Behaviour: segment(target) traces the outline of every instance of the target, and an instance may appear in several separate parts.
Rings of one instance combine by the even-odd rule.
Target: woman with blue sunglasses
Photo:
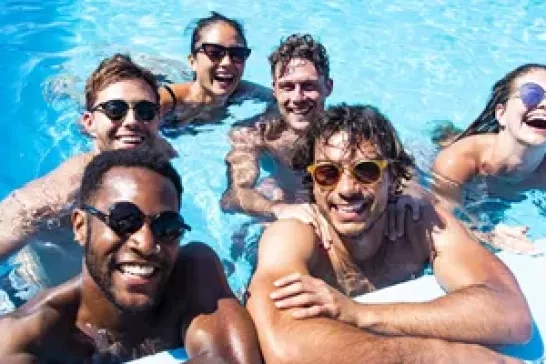
[[[466,183],[481,177],[484,183],[480,184],[482,190],[503,200],[513,200],[517,194],[530,189],[546,189],[546,102],[545,98],[546,80],[546,65],[538,64],[525,64],[515,69],[494,84],[491,95],[484,109],[477,119],[448,146],[439,153],[434,163],[433,169],[435,180],[434,188],[448,201],[460,202],[464,199],[462,186]],[[507,240],[517,242],[517,250],[533,253],[536,249],[525,236],[526,229],[508,229],[502,226],[500,234]],[[530,243],[523,246],[522,242]]]
[[[265,87],[242,80],[246,61],[252,50],[247,46],[247,42],[242,25],[237,21],[224,16],[213,11],[210,16],[196,20],[192,34],[189,59],[189,64],[194,74],[193,82],[165,85],[160,89],[161,113],[164,117],[165,123],[168,127],[181,125],[194,121],[209,121],[219,120],[225,116],[225,106],[236,101],[241,101],[247,98],[259,98],[268,101],[272,100],[271,90]]]

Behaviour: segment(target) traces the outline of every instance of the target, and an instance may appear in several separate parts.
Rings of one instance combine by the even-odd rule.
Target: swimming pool
[[[282,37],[294,32],[308,32],[319,37],[329,51],[335,89],[327,104],[343,101],[375,104],[390,117],[422,167],[427,168],[433,149],[428,137],[431,120],[450,120],[463,128],[482,110],[491,84],[509,70],[522,63],[542,61],[546,50],[546,5],[543,1],[460,0],[428,2],[426,6],[419,0],[367,1],[365,7],[362,2],[333,0],[318,2],[310,0],[288,1],[234,0],[227,3],[218,0],[139,2],[88,0],[54,0],[40,3],[29,0],[7,0],[0,11],[0,68],[4,77],[0,87],[0,103],[6,106],[0,122],[5,131],[0,147],[3,157],[3,167],[0,173],[0,198],[29,180],[45,173],[73,154],[86,148],[88,141],[80,135],[75,124],[79,114],[76,100],[83,89],[84,80],[102,58],[116,51],[129,52],[144,64],[179,81],[184,77],[183,67],[188,51],[190,34],[184,32],[186,25],[212,9],[243,21],[253,53],[247,63],[245,78],[266,85],[271,81],[266,57]],[[182,212],[193,229],[186,240],[201,240],[210,244],[223,257],[233,290],[240,291],[250,275],[252,254],[251,246],[260,230],[256,225],[241,229],[249,219],[240,215],[225,215],[219,210],[218,200],[226,185],[224,157],[229,148],[226,135],[232,122],[260,112],[265,105],[248,103],[230,108],[231,115],[221,125],[204,125],[170,140],[181,156],[174,164],[182,174],[185,187]],[[544,192],[530,191],[526,199],[508,205],[502,218],[511,223],[524,223],[532,227],[530,234],[534,239],[546,237]]]

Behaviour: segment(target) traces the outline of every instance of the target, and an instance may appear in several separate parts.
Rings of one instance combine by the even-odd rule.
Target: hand
[[[509,252],[518,254],[537,255],[541,255],[545,253],[535,245],[526,235],[529,227],[523,226],[510,226],[502,224],[498,224],[491,233],[487,235],[486,241],[495,248],[502,249]],[[482,234],[478,234],[478,236],[483,236]]]
[[[307,224],[312,225],[315,229],[316,233],[320,234],[320,238],[325,241],[329,241],[331,238],[329,234],[328,225],[327,223],[321,223],[319,218],[318,220],[319,212],[310,204],[295,204],[277,203],[272,208],[273,213],[277,219],[295,219]]]
[[[352,300],[327,284],[322,280],[298,273],[294,273],[283,277],[274,282],[274,286],[278,288],[270,294],[270,298],[274,301],[275,306],[280,309],[293,309],[291,313],[294,318],[301,319],[320,316],[329,317],[352,325],[356,325],[354,310],[358,304]]]
[[[387,223],[388,225],[385,233],[392,242],[404,235],[405,231],[405,225],[406,213],[408,206],[412,212],[413,221],[417,221],[421,216],[421,206],[425,204],[422,199],[413,197],[409,195],[399,195],[395,201],[388,204],[387,216],[388,216]]]

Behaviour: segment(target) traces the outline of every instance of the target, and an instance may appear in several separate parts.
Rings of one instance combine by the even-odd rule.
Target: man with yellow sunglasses
[[[396,197],[412,174],[413,160],[404,150],[391,123],[376,109],[370,106],[348,106],[344,104],[331,108],[311,123],[305,139],[298,145],[292,166],[302,171],[307,171],[306,180],[312,203],[299,206],[302,212],[297,218],[280,218],[266,229],[260,241],[257,270],[251,281],[247,306],[255,322],[266,362],[323,363],[476,362],[513,362],[509,359],[491,350],[485,346],[527,342],[530,338],[532,322],[528,306],[514,277],[505,265],[470,236],[460,222],[448,212],[432,204],[422,207],[422,217],[418,222],[406,217],[405,235],[392,242],[385,236],[388,202]],[[427,263],[431,263],[436,278],[447,293],[444,297],[422,303],[397,303],[377,305],[356,302],[351,298],[421,275]]]

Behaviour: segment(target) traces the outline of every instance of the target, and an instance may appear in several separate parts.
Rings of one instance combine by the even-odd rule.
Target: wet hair
[[[172,182],[177,192],[177,197],[179,208],[181,201],[181,196],[183,189],[180,177],[178,173],[174,168],[166,155],[151,151],[148,147],[139,147],[135,149],[124,149],[108,151],[103,152],[94,157],[90,163],[85,168],[80,188],[79,203],[80,207],[84,204],[88,204],[94,201],[96,194],[103,185],[104,175],[110,170],[116,167],[130,167],[146,169],[154,172],[163,176]]]
[[[159,102],[159,96],[158,85],[155,77],[151,71],[133,62],[130,56],[117,53],[111,57],[102,60],[97,69],[91,74],[87,80],[85,88],[85,95],[86,109],[91,110],[95,105],[98,93],[113,84],[121,81],[132,80],[142,80],[150,86],[153,92],[157,102]]]
[[[489,99],[485,107],[478,117],[472,122],[466,130],[457,137],[454,141],[456,141],[468,136],[485,133],[497,133],[500,131],[501,127],[495,116],[495,109],[498,104],[506,104],[511,94],[514,90],[514,86],[515,82],[518,78],[536,70],[542,70],[546,71],[546,65],[530,63],[518,67],[507,74],[493,85]]]
[[[222,22],[229,24],[237,33],[239,37],[243,40],[245,46],[247,46],[247,41],[244,33],[244,29],[242,25],[239,21],[227,17],[217,12],[212,11],[210,16],[198,19],[193,22],[189,25],[187,29],[193,29],[191,38],[190,49],[190,53],[193,54],[196,48],[196,45],[200,40],[202,36],[202,32],[209,26],[217,23]]]
[[[293,34],[282,40],[279,46],[268,58],[271,66],[271,72],[274,80],[275,78],[275,71],[278,64],[281,65],[280,73],[284,73],[286,67],[291,60],[297,58],[304,59],[312,62],[319,73],[327,79],[329,78],[329,58],[325,47],[314,39],[310,34]]]
[[[349,105],[343,103],[330,107],[313,120],[305,136],[298,140],[295,153],[292,162],[292,166],[295,170],[306,172],[306,168],[314,162],[315,144],[320,140],[328,141],[331,137],[339,132],[347,132],[349,149],[356,150],[362,141],[370,140],[381,156],[389,161],[388,167],[395,189],[395,193],[399,193],[404,185],[404,180],[410,180],[415,166],[413,157],[405,151],[401,142],[391,122],[375,107],[368,105]],[[304,184],[309,190],[311,200],[315,201],[312,191],[312,180],[310,175],[305,173]]]

